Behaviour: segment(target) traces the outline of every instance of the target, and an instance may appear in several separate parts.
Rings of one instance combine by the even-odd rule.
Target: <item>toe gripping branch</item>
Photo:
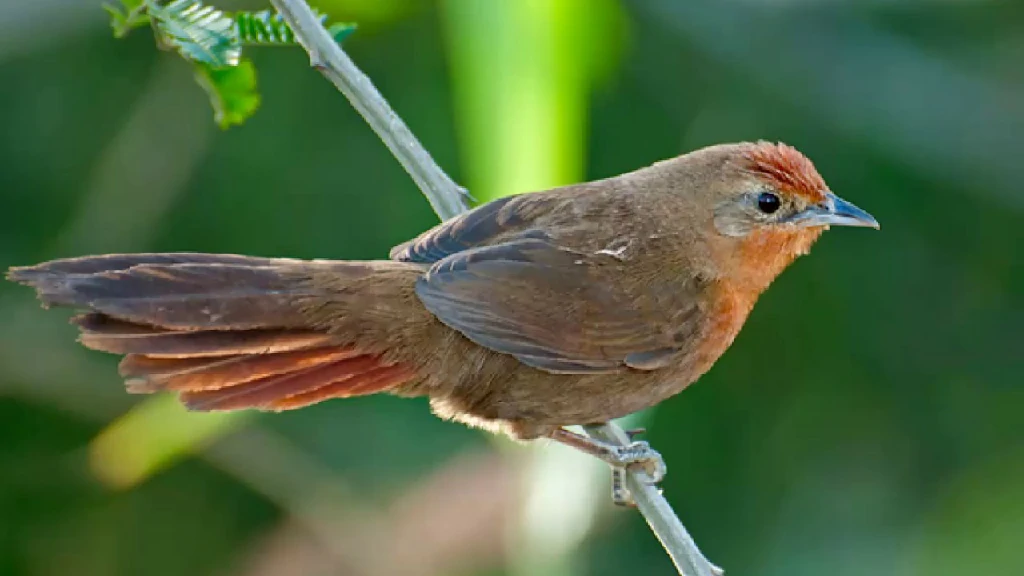
[[[549,435],[552,439],[598,458],[612,466],[612,497],[615,504],[625,506],[635,505],[625,481],[627,469],[639,469],[643,471],[649,484],[657,484],[663,479],[667,471],[666,465],[660,454],[643,441],[634,441],[624,446],[617,446],[561,428]],[[631,439],[644,430],[633,430],[628,432]]]

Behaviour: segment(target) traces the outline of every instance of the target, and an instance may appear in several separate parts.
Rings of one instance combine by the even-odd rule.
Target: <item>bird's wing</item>
[[[576,219],[572,195],[594,198],[584,187],[572,187],[561,194],[537,193],[501,198],[448,221],[393,249],[390,256],[397,260],[433,265],[417,283],[416,292],[428,310],[443,322],[475,342],[492,350],[514,356],[525,364],[552,372],[569,373],[607,372],[629,368],[651,370],[664,366],[698,339],[704,287],[686,278],[625,283],[621,282],[636,270],[612,255],[587,253],[561,244],[546,233],[548,220]]]
[[[516,238],[530,237],[541,238],[546,236],[534,227],[538,217],[547,213],[556,203],[543,193],[536,193],[500,198],[447,221],[411,240],[392,249],[390,255],[393,260],[429,264],[434,263],[454,254],[473,248],[498,243]]]
[[[498,352],[512,355],[527,365],[555,373],[587,373],[617,371],[628,368],[651,370],[665,366],[694,341],[700,326],[701,301],[693,286],[682,281],[662,284],[658,281],[625,284],[620,281],[629,271],[626,264],[606,254],[587,254],[561,247],[543,239],[528,238],[459,251],[435,263],[416,285],[416,292],[430,313],[474,342]]]

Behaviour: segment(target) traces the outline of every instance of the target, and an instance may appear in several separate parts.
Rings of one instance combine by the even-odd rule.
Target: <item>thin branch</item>
[[[680,574],[703,576],[721,576],[725,571],[713,564],[702,554],[694,541],[657,486],[647,483],[641,474],[627,471],[626,482],[634,501],[650,527],[669,555]],[[610,422],[602,425],[591,425],[583,427],[589,435],[598,440],[620,445],[628,444],[630,439],[627,433],[620,427]]]
[[[366,76],[331,37],[304,0],[270,0],[294,32],[296,39],[309,53],[312,66],[317,69],[343,93],[366,120],[412,177],[441,219],[446,220],[466,211],[467,192],[455,183],[437,164]],[[723,571],[709,562],[701,553],[683,525],[657,487],[644,483],[644,473],[628,471],[627,484],[639,509],[681,574],[696,576],[718,576]],[[586,427],[588,434],[603,441],[624,445],[630,442],[628,435],[613,422],[602,425]]]
[[[290,1],[271,0],[274,6],[295,33],[296,39],[310,55],[311,65],[317,69],[345,95],[353,106],[365,119],[410,175],[441,219],[447,220],[467,210],[465,190],[459,186],[440,168],[403,121],[394,111],[369,79],[354,63],[329,34],[304,0]]]

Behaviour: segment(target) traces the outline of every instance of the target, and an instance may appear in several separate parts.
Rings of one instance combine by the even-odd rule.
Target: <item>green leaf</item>
[[[357,30],[357,25],[354,23],[334,23],[327,27],[328,31],[334,39],[336,43],[340,43]]]
[[[250,59],[241,59],[235,67],[218,68],[206,63],[196,62],[196,80],[209,96],[214,112],[216,121],[222,129],[241,124],[255,113],[260,104],[260,96],[256,88],[256,70]]]
[[[234,20],[219,10],[206,6],[194,0],[175,0],[166,5],[161,5],[152,0],[147,0],[146,5],[150,16],[162,40],[175,49],[187,59],[219,68],[238,65],[241,49],[234,27]]]
[[[111,16],[111,26],[115,37],[121,38],[128,34],[132,29],[147,25],[151,22],[145,8],[147,8],[145,0],[121,0],[120,6],[108,3],[104,3],[102,6]]]
[[[270,10],[254,12],[240,12],[230,15],[195,0],[175,0],[165,3],[155,0],[120,0],[120,5],[105,4],[104,8],[111,16],[111,25],[116,36],[122,36],[132,29],[150,23],[153,28],[160,48],[175,50],[194,64],[196,80],[206,92],[214,109],[216,122],[223,128],[241,124],[255,113],[260,104],[260,97],[256,89],[256,71],[251,61],[240,57],[243,45],[259,46],[296,45],[294,33],[277,13]],[[334,40],[340,43],[357,28],[354,24],[336,23],[329,26],[328,30]],[[318,13],[319,22],[326,24],[328,16]]]
[[[279,45],[291,45],[296,43],[293,32],[284,21],[279,14],[270,10],[265,10],[257,12],[239,12],[234,15],[237,36],[241,44],[246,45],[268,46]],[[338,44],[347,37],[355,30],[356,26],[350,23],[336,23],[329,26],[328,31]],[[326,25],[327,15],[318,14],[321,23]]]
[[[187,59],[217,67],[236,66],[243,45],[269,46],[280,45],[292,45],[296,43],[293,32],[276,12],[266,10],[255,12],[238,12],[231,16],[194,0],[175,0],[164,6],[153,0],[145,0],[144,4],[163,42],[176,49]],[[328,26],[328,31],[337,42],[341,42],[355,30],[355,24],[336,23]],[[320,14],[318,19],[326,24],[327,16]]]
[[[293,32],[278,14],[268,10],[256,12],[240,12],[235,14],[236,32],[241,43],[248,45],[262,45],[291,44],[295,42]]]

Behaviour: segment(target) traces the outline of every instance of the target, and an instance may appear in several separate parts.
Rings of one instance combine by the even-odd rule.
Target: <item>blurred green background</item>
[[[837,193],[874,213],[883,231],[833,230],[767,292],[729,353],[693,388],[636,419],[671,466],[663,489],[707,555],[735,575],[1024,575],[1024,3],[998,0],[788,0],[321,0],[314,5],[361,28],[345,45],[444,168],[481,199],[622,173],[707,144],[760,138],[785,141],[808,153]],[[560,446],[520,446],[432,418],[425,402],[378,397],[336,401],[281,415],[188,415],[168,399],[124,395],[111,357],[78,348],[64,312],[40,312],[28,289],[0,284],[0,575],[552,575],[673,574],[673,569],[637,513],[611,507],[606,469]],[[114,41],[97,0],[2,0],[0,13],[0,267],[99,252],[198,251],[298,257],[375,258],[436,222],[428,205],[373,133],[296,48],[254,51],[264,103],[245,126],[221,132],[186,63],[157,49],[144,30]],[[220,8],[264,8],[261,2],[221,2]]]

